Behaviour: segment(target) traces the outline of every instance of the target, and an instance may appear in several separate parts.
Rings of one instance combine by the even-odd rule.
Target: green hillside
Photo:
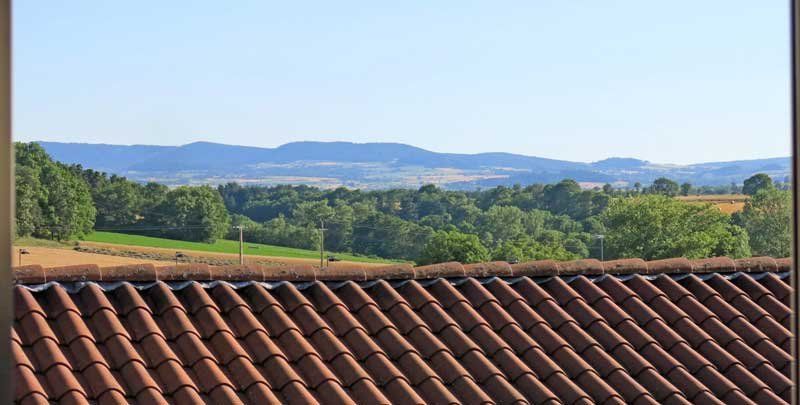
[[[238,241],[220,240],[212,244],[175,240],[137,235],[97,231],[85,237],[85,241],[114,244],[182,250],[188,250],[209,252],[238,254],[239,250]],[[244,254],[249,255],[282,257],[291,258],[319,259],[319,252],[315,251],[253,243],[244,243]],[[331,254],[342,260],[373,263],[391,263],[391,261],[347,254],[340,254],[326,251],[326,255]]]

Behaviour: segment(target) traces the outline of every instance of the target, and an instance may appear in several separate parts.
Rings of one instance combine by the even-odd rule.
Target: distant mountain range
[[[344,186],[367,189],[398,187],[416,187],[431,183],[452,189],[468,189],[506,185],[556,182],[564,178],[572,178],[588,187],[605,183],[624,186],[639,182],[645,185],[661,175],[680,182],[687,181],[695,185],[715,185],[739,183],[754,173],[763,172],[781,181],[790,176],[790,157],[681,165],[673,164],[658,164],[631,158],[612,158],[590,163],[575,162],[507,153],[456,154],[434,152],[408,145],[395,143],[293,142],[272,149],[199,142],[180,146],[120,145],[48,142],[39,142],[55,160],[124,176],[136,181],[158,181],[170,185],[193,184],[217,184],[234,181],[246,184],[306,184],[324,187]]]

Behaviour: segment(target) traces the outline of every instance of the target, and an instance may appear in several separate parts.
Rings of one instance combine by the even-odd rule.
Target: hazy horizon
[[[87,143],[183,145],[197,140],[268,148],[300,140],[403,143],[442,153],[503,152],[581,162],[623,157],[677,164],[790,156],[789,6],[784,2],[709,1],[660,4],[626,1],[579,4],[561,2],[484,4],[464,2],[377,4],[315,2],[300,4],[248,1],[229,4],[208,0],[189,3],[139,2],[135,4],[99,2],[41,5],[22,1],[14,7],[14,133],[16,139]]]
[[[791,158],[791,154],[780,156],[772,156],[723,160],[710,160],[680,163],[665,161],[652,161],[634,156],[610,156],[595,160],[588,161],[563,159],[556,157],[541,155],[533,155],[522,153],[493,150],[471,153],[462,153],[446,151],[433,150],[402,142],[356,142],[344,140],[331,141],[301,140],[290,141],[276,146],[264,146],[237,144],[216,141],[202,140],[197,140],[181,144],[155,144],[100,142],[62,141],[58,141],[40,140],[34,139],[25,142],[49,142],[94,145],[129,146],[179,147],[197,143],[206,143],[245,147],[272,149],[293,143],[340,143],[363,144],[394,144],[410,146],[436,153],[449,154],[458,154],[473,155],[499,153],[503,153],[556,160],[561,160],[579,163],[592,163],[612,159],[634,159],[646,161],[653,164],[672,165],[684,165],[710,163],[717,163],[729,161],[741,161],[775,159]]]

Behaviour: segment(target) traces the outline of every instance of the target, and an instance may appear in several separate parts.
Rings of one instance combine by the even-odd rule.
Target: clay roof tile
[[[413,268],[407,264],[393,264],[375,269],[338,263],[321,270],[311,265],[275,266],[211,266],[198,264],[158,267],[139,265],[104,268],[77,266],[42,269],[32,266],[15,269],[15,315],[11,350],[18,382],[14,396],[18,403],[192,403],[196,402],[309,403],[469,403],[476,402],[513,403],[675,403],[786,402],[791,389],[787,373],[791,363],[788,328],[790,288],[783,279],[792,262],[767,258],[686,260],[680,258],[657,261],[629,259],[602,262],[592,259],[568,262],[540,261],[511,264],[500,262],[471,264],[447,263]]]

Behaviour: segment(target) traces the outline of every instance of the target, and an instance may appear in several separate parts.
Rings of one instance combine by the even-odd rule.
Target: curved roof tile
[[[417,267],[401,263],[375,269],[341,266],[321,270],[312,266],[228,266],[186,265],[159,267],[144,265],[105,267],[90,265],[47,268],[29,266],[13,269],[15,313],[11,347],[18,384],[14,396],[16,403],[59,401],[174,404],[191,403],[512,403],[787,403],[791,390],[787,297],[793,293],[786,282],[792,260],[758,257],[742,259],[596,260],[461,264],[456,262]]]

